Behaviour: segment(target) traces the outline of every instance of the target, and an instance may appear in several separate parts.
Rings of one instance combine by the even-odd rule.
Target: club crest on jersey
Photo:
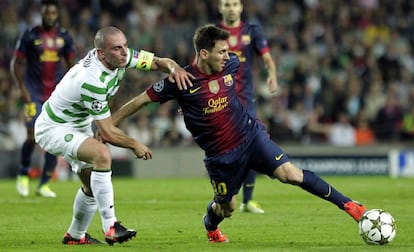
[[[251,40],[251,39],[250,35],[242,35],[241,40],[243,45],[246,45],[250,44]]]
[[[216,94],[218,93],[220,89],[219,84],[217,80],[213,80],[213,81],[208,82],[209,90],[211,93]]]
[[[73,138],[73,134],[66,134],[64,137],[65,142],[70,142]]]
[[[158,82],[153,85],[153,90],[156,92],[162,92],[164,88],[164,80],[162,80]]]
[[[54,46],[54,40],[50,38],[46,40],[46,43],[47,47],[51,48],[52,47]]]
[[[62,37],[58,37],[56,40],[56,43],[57,47],[62,48],[64,45],[64,39]]]
[[[223,79],[225,86],[228,86],[229,87],[233,85],[233,79],[231,74],[227,74],[229,75],[224,76]]]
[[[229,35],[228,41],[229,45],[233,47],[237,45],[238,40],[237,36],[231,35],[230,37]]]

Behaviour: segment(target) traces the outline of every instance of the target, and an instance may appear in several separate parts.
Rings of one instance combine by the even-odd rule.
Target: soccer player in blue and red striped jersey
[[[288,157],[279,146],[270,139],[264,126],[246,110],[237,97],[235,86],[235,79],[240,64],[237,56],[229,53],[229,48],[227,40],[230,33],[213,25],[205,25],[196,30],[193,40],[196,53],[196,63],[184,68],[194,76],[193,87],[187,90],[180,90],[166,78],[154,84],[145,91],[125,104],[113,116],[113,122],[116,124],[149,103],[154,102],[162,103],[175,99],[181,107],[187,129],[191,132],[195,141],[206,152],[204,161],[214,192],[214,200],[208,204],[204,222],[209,242],[228,242],[227,238],[220,230],[218,226],[224,219],[230,217],[236,207],[236,197],[248,172],[251,168],[272,178],[276,178],[281,182],[299,186],[303,189],[321,198],[329,201],[348,213],[357,221],[362,217],[365,207],[345,196],[317,175],[311,171],[298,168],[290,162]]]
[[[17,190],[20,195],[24,197],[28,196],[29,192],[29,177],[28,175],[35,146],[34,134],[33,132],[34,122],[41,110],[43,104],[53,91],[65,72],[75,63],[75,52],[73,40],[67,31],[58,25],[59,11],[58,1],[54,0],[42,0],[41,5],[41,10],[42,24],[34,27],[25,31],[19,39],[16,46],[11,63],[11,72],[20,89],[21,95],[21,99],[24,104],[26,121],[27,137],[21,149],[21,156],[17,181]],[[57,164],[57,157],[46,152],[44,160],[44,164],[39,184],[36,194],[45,197],[56,197],[56,195],[50,188],[48,184]]]
[[[219,0],[218,7],[219,11],[222,16],[222,21],[217,25],[222,29],[227,30],[230,34],[228,41],[229,47],[229,51],[237,55],[240,62],[240,66],[235,78],[236,84],[236,90],[239,98],[248,111],[252,116],[256,117],[255,95],[254,91],[252,67],[253,67],[253,60],[256,54],[262,59],[267,71],[267,80],[268,88],[271,93],[276,92],[278,87],[275,64],[270,53],[270,49],[261,27],[257,24],[252,24],[242,21],[241,17],[243,10],[243,5],[241,0]],[[243,184],[243,197],[240,209],[243,212],[264,213],[264,211],[257,202],[253,200],[253,192],[255,184],[256,172],[251,168]]]

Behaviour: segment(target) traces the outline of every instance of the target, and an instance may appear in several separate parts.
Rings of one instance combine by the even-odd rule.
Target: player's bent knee
[[[105,146],[102,148],[98,148],[96,152],[95,161],[97,168],[101,168],[99,167],[106,166],[104,167],[105,169],[108,164],[109,166],[111,163],[112,158],[109,149]]]
[[[234,211],[234,209],[225,209],[223,212],[223,216],[224,218],[228,218],[232,216],[232,214]]]
[[[293,165],[293,164],[289,162],[280,166],[276,169],[275,174],[276,178],[283,183],[293,184],[295,185],[300,184],[303,180],[303,174],[302,170]]]

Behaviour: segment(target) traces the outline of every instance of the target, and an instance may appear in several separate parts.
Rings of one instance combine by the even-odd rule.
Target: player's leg
[[[236,197],[248,172],[247,163],[248,165],[248,155],[244,155],[238,148],[228,153],[215,157],[208,157],[204,159],[204,162],[210,178],[210,182],[214,193],[214,202],[210,202],[207,208],[207,212],[204,219],[205,228],[210,242],[227,242],[228,240],[226,236],[222,234],[218,226],[224,219],[230,217],[235,209],[237,204]]]
[[[287,183],[300,186],[303,189],[321,198],[329,201],[333,203],[353,217],[357,221],[362,217],[365,207],[345,196],[312,171],[299,169],[290,162],[288,157],[279,146],[275,143],[265,134],[262,134],[257,137],[252,145],[252,152],[253,156],[259,156],[262,158],[253,160],[255,168],[257,166],[259,171],[272,177],[276,178],[283,183]]]
[[[48,183],[50,180],[56,167],[57,163],[57,156],[54,155],[47,152],[45,152],[44,158],[44,164],[40,181],[37,191],[37,195],[45,197],[52,197],[52,198],[56,197],[56,193],[51,190]]]
[[[74,200],[73,207],[73,214],[71,224],[68,229],[62,241],[63,244],[71,245],[86,244],[97,244],[104,243],[92,237],[86,232],[89,226],[97,209],[97,204],[90,188],[90,177],[92,168],[87,168],[81,170],[78,174],[79,178],[82,183],[82,187],[78,190]]]
[[[257,202],[253,200],[253,193],[255,185],[256,175],[256,171],[254,170],[249,170],[249,171],[243,183],[243,189],[242,187],[243,194],[242,198],[243,196],[242,202],[240,206],[240,211],[244,212],[259,213],[264,213],[264,211]]]
[[[29,178],[28,174],[31,167],[31,161],[36,144],[34,137],[34,122],[37,116],[40,112],[40,104],[38,105],[32,102],[32,103],[25,104],[24,111],[25,109],[25,117],[26,135],[27,133],[26,139],[22,146],[20,155],[20,159],[19,170],[17,178],[17,190],[20,195],[24,197],[28,196],[29,192]]]
[[[361,218],[366,208],[358,203],[353,201],[338,191],[331,185],[324,180],[313,172],[308,170],[303,170],[296,167],[290,162],[286,162],[278,167],[274,172],[274,176],[284,183],[290,183],[288,184],[299,185],[303,189],[323,199],[331,202],[338,206],[341,209],[346,211],[350,215],[357,221]]]
[[[29,192],[29,171],[31,167],[31,161],[36,144],[34,138],[34,131],[33,126],[28,124],[26,127],[27,137],[25,141],[22,146],[20,153],[20,161],[16,187],[19,194],[24,197],[28,196]]]
[[[218,226],[225,218],[230,218],[236,206],[236,198],[237,197],[233,196],[230,202],[217,203],[213,201],[208,204],[206,214],[203,219],[209,241],[214,243],[217,242],[219,243],[224,242],[228,242],[227,237],[221,231]]]
[[[20,161],[16,187],[19,194],[24,197],[28,196],[29,192],[29,178],[28,174],[31,167],[31,161],[36,144],[34,137],[34,123],[36,119],[40,113],[42,104],[40,103],[31,102],[24,105],[24,109],[25,115],[26,139],[22,146],[20,154]]]
[[[101,219],[106,241],[111,245],[115,242],[121,243],[130,239],[136,235],[136,231],[131,229],[127,229],[118,222],[115,213],[113,187],[111,177],[112,173],[111,166],[112,159],[111,158],[111,154],[107,146],[93,138],[88,138],[79,146],[77,154],[78,159],[88,163],[93,164],[94,168],[91,173],[90,178],[90,187],[97,203],[99,212]]]

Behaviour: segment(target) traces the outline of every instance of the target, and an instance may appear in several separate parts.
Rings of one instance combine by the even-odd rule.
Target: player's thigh
[[[78,159],[89,163],[107,163],[111,161],[111,155],[109,149],[106,145],[94,138],[90,137],[90,138],[85,139],[80,146],[79,146],[77,155]]]
[[[252,144],[251,151],[251,167],[255,170],[259,172],[267,175],[273,178],[275,177],[275,170],[283,164],[289,162],[289,158],[279,146],[268,137],[268,135],[263,133],[263,134],[258,135]]]

